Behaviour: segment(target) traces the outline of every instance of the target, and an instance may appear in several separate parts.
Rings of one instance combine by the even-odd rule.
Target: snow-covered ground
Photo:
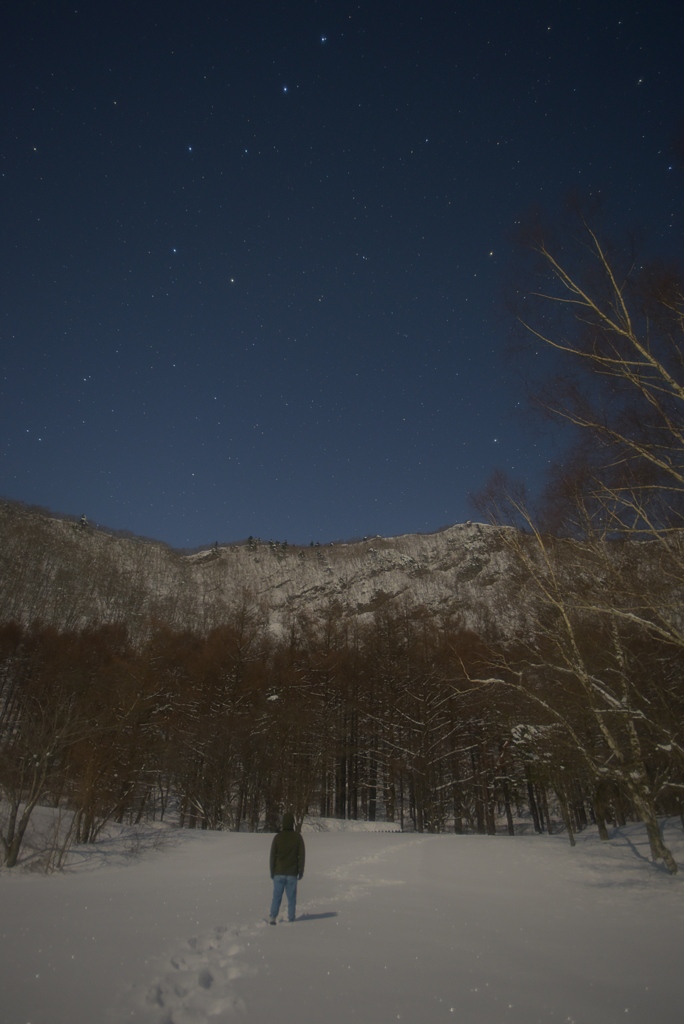
[[[10,872],[0,873],[0,1023],[5,1024],[97,1024],[130,1021],[170,1024],[291,1021],[295,1024],[384,1024],[390,1022],[482,1024],[552,1022],[595,1024],[674,1022],[684,1019],[684,876],[672,878],[650,862],[642,828],[616,830],[610,842],[601,844],[593,831],[582,834],[574,851],[562,836],[480,837],[434,836],[345,829],[306,832],[307,870],[300,887],[297,922],[270,927],[264,921],[271,895],[267,867],[271,835],[146,830],[138,841],[119,835],[78,856],[66,872],[50,876]],[[679,822],[671,822],[666,834],[680,865],[684,868],[684,840]]]

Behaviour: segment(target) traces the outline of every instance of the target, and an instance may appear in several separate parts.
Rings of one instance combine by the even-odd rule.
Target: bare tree
[[[524,508],[518,505],[517,512],[525,516],[529,532],[511,531],[507,540],[518,561],[525,566],[538,592],[538,620],[533,632],[500,650],[497,674],[488,681],[517,689],[527,705],[543,712],[547,724],[560,726],[563,739],[579,756],[597,788],[604,780],[612,780],[626,793],[647,830],[653,860],[662,859],[671,873],[677,873],[677,864],[663,841],[657,815],[658,784],[651,766],[653,750],[666,748],[661,740],[679,731],[683,704],[679,679],[661,679],[660,648],[649,632],[631,620],[622,595],[615,592],[609,573],[613,552],[607,540],[602,551],[580,540],[551,538],[540,531]],[[646,557],[643,551],[633,552],[634,559]],[[556,789],[562,806],[564,794]]]
[[[652,855],[675,873],[677,866],[663,842],[656,815],[657,796],[680,785],[684,747],[683,698],[680,673],[672,670],[684,646],[684,276],[661,266],[643,267],[608,250],[590,224],[580,217],[578,234],[568,232],[556,243],[538,229],[530,246],[538,259],[539,283],[529,294],[530,311],[520,317],[526,331],[558,356],[559,373],[536,398],[546,411],[575,429],[576,443],[562,466],[555,471],[538,516],[533,515],[523,495],[500,483],[481,499],[496,520],[517,525],[506,538],[537,593],[540,623],[516,664],[507,658],[508,681],[541,705],[565,729],[598,782],[612,773],[647,826]],[[669,767],[654,766],[664,755]]]

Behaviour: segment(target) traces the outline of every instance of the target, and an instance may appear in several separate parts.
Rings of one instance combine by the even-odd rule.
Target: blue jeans
[[[278,915],[280,909],[283,893],[286,892],[288,903],[288,917],[289,921],[295,921],[297,886],[297,875],[275,875],[273,878],[273,897],[270,912],[270,916],[274,918]]]

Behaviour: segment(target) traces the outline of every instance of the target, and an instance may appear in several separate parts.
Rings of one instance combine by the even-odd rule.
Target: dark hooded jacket
[[[283,815],[282,830],[273,838],[270,854],[270,874],[272,879],[275,875],[282,875],[297,876],[300,880],[304,874],[305,852],[305,847],[302,835],[294,831],[294,815],[288,812]]]

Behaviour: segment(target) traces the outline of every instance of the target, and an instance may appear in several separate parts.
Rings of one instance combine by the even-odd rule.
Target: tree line
[[[306,814],[386,822],[423,832],[516,833],[516,823],[527,820],[538,833],[559,826],[553,807],[570,837],[593,821],[607,838],[607,824],[682,812],[683,765],[673,750],[681,742],[683,692],[675,660],[653,650],[638,632],[622,636],[619,657],[629,663],[635,698],[629,719],[622,709],[592,707],[578,678],[570,679],[554,661],[556,640],[550,622],[536,638],[491,643],[417,607],[383,607],[365,625],[334,604],[316,616],[294,618],[286,635],[274,637],[257,605],[245,600],[224,624],[203,634],[151,623],[145,643],[132,643],[124,626],[60,632],[50,627],[9,624],[0,628],[0,787],[4,804],[0,837],[6,866],[17,864],[32,813],[42,803],[69,811],[68,842],[94,842],[108,822],[138,822],[170,814],[184,828],[274,830],[284,809],[292,809],[300,823]],[[597,677],[614,658],[609,639],[584,622],[581,640],[587,670]]]

